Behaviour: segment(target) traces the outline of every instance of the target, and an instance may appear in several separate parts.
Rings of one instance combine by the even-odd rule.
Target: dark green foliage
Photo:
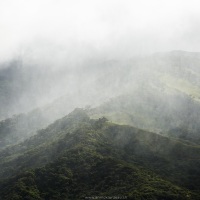
[[[34,198],[39,199],[84,199],[85,197],[104,196],[125,196],[129,199],[192,199],[186,197],[195,197],[195,195],[168,182],[163,180],[153,173],[149,171],[132,164],[132,165],[125,163],[127,162],[120,161],[110,157],[102,157],[95,152],[93,152],[86,148],[82,147],[77,147],[71,151],[67,151],[63,157],[50,164],[45,167],[37,169],[31,172],[25,173],[15,179],[8,182],[3,191],[5,191],[3,195],[4,199],[11,199],[16,196],[23,198],[30,199]],[[10,188],[10,184],[14,185],[9,193],[7,187]]]
[[[2,181],[0,185],[0,199],[4,200],[17,199],[56,199],[85,199],[86,197],[105,196],[109,197],[122,196],[132,199],[196,199],[200,198],[200,147],[185,144],[154,133],[148,132],[128,126],[122,126],[110,123],[104,117],[97,120],[91,120],[82,109],[76,109],[74,112],[50,125],[45,129],[39,131],[37,135],[16,146],[10,147],[5,150],[0,152],[0,177]]]

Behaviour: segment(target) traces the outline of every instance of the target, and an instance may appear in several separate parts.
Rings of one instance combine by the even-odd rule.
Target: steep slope
[[[79,199],[94,196],[118,196],[139,199],[197,199],[200,192],[200,173],[199,169],[200,165],[200,147],[185,144],[154,133],[148,132],[128,126],[123,126],[110,123],[104,117],[97,120],[91,120],[82,109],[76,109],[74,112],[52,124],[44,130],[39,131],[37,135],[16,146],[10,147],[0,152],[0,167],[1,187],[0,194],[2,199],[21,199],[25,198],[30,199]]]

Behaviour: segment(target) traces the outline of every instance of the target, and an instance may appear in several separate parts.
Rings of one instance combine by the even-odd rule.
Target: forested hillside
[[[111,123],[104,117],[94,120],[90,119],[82,109],[77,109],[67,116],[57,121],[49,126],[45,129],[41,130],[34,136],[18,145],[10,147],[0,152],[1,161],[0,164],[1,190],[0,194],[2,199],[21,199],[25,198],[30,199],[80,199],[89,196],[121,196],[129,198],[158,199],[197,199],[200,191],[199,178],[200,156],[200,147],[174,140],[154,133],[148,132],[128,126],[124,126]]]

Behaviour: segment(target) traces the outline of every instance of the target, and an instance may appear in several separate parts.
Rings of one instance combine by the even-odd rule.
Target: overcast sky
[[[177,50],[196,51],[200,51],[200,0],[69,0],[0,0],[0,61],[6,60],[23,53],[33,51],[39,53],[48,51],[49,49],[65,49],[64,52],[73,52],[74,56],[79,55],[84,56],[93,52],[103,53],[113,58],[121,56],[132,56],[136,54],[151,53],[161,51]]]

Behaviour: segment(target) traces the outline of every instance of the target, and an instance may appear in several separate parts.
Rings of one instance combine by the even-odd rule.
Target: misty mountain
[[[36,200],[94,199],[179,200],[200,200],[200,194],[200,41],[200,24],[199,1],[195,0],[186,1],[176,0],[171,1],[147,0],[137,1],[107,0],[64,1],[33,0],[27,1],[2,0],[0,4],[0,138],[0,200]]]
[[[38,108],[26,113],[15,115],[11,117],[4,120],[0,121],[0,150],[10,145],[13,145],[23,141],[28,138],[36,134],[37,130],[44,128],[48,125],[55,121],[57,119],[64,116],[65,114],[70,112],[72,108],[73,105],[75,107],[78,103],[73,98],[69,97],[67,99],[67,104],[66,101],[66,97],[64,98],[59,98],[59,100],[55,101],[52,103],[41,108]],[[63,108],[64,105],[64,110]]]
[[[1,180],[0,189],[0,198],[3,199],[80,199],[90,196],[125,196],[132,199],[198,199],[200,194],[199,175],[199,170],[200,164],[199,160],[200,150],[199,146],[183,143],[158,134],[145,131],[130,126],[113,124],[103,117],[96,120],[89,118],[85,111],[81,109],[77,109],[65,117],[58,120],[44,129],[38,131],[36,135],[17,145],[9,147],[4,150],[0,151],[0,174]]]
[[[199,67],[200,61],[200,54],[181,51],[173,51],[164,53],[157,53],[147,56],[135,57],[128,60],[115,60],[103,61],[100,58],[87,60],[75,67],[71,68],[64,66],[57,69],[39,66],[35,64],[31,64],[21,59],[5,64],[0,71],[1,110],[0,114],[2,119],[9,115],[18,114],[15,116],[1,122],[1,129],[0,133],[2,148],[7,145],[16,143],[34,134],[37,129],[41,129],[55,120],[64,116],[70,112],[76,107],[82,107],[93,108],[87,113],[94,118],[104,115],[110,120],[117,123],[132,125],[136,127],[171,136],[199,143],[200,139],[199,130],[199,115],[200,109],[199,105],[200,83],[199,79],[200,73]],[[27,114],[18,115],[26,110]],[[8,136],[12,135],[13,139]]]
[[[118,97],[112,99],[96,108],[90,110],[89,113],[93,118],[97,118],[102,115],[107,117],[110,120],[116,123],[132,125],[142,129],[149,130],[162,134],[198,143],[200,142],[200,136],[199,132],[200,128],[199,124],[200,122],[198,117],[200,114],[200,104],[194,101],[186,95],[179,92],[177,92],[174,94],[165,94],[156,90],[146,91],[147,92],[136,91],[127,95],[122,95]]]
[[[200,156],[200,118],[200,80],[200,54],[181,51],[171,51],[173,52],[157,53],[147,56],[139,56],[124,60],[105,60],[101,58],[88,59],[72,67],[62,65],[55,68],[27,62],[21,59],[2,64],[0,68],[0,119],[0,183],[0,199],[46,199],[79,199],[87,196],[104,195],[110,196],[123,194],[129,198],[142,199],[198,199],[200,194],[199,176]],[[77,106],[84,108],[74,110]]]
[[[120,62],[113,61],[103,62],[99,59],[86,61],[79,65],[73,66],[69,66],[66,64],[63,66],[49,66],[33,63],[31,63],[24,58],[18,58],[18,59],[5,63],[0,64],[0,119],[4,119],[12,117],[15,114],[26,113],[38,108],[50,106],[48,104],[55,104],[59,101],[65,100],[63,104],[67,103],[71,110],[66,111],[63,116],[71,111],[78,106],[83,107],[86,105],[97,105],[103,101],[115,95],[116,93],[112,91],[113,87],[117,88],[119,84],[118,75],[120,74],[119,70],[124,64]],[[102,96],[98,94],[99,90],[103,92]],[[112,87],[110,87],[110,81],[113,82]],[[104,79],[106,75],[107,83]],[[69,102],[72,98],[74,102]],[[60,113],[63,108],[59,108]],[[112,74],[114,70],[116,73]]]
[[[113,122],[132,125],[143,129],[186,140],[198,143],[200,142],[199,126],[200,122],[198,117],[200,113],[199,94],[200,94],[199,81],[200,72],[199,71],[200,53],[192,53],[177,51],[168,53],[159,53],[145,59],[136,64],[134,64],[140,68],[136,72],[132,68],[132,72],[136,74],[137,79],[130,79],[126,88],[122,94],[110,100],[95,108],[90,110],[90,114],[93,118],[103,115]],[[128,76],[132,75],[129,70]]]
[[[16,60],[5,63],[0,66],[0,105],[0,119],[5,119],[12,116],[12,115],[26,112],[31,111],[36,108],[45,106],[50,103],[57,98],[61,96],[60,90],[58,88],[59,83],[61,88],[62,83],[62,79],[66,79],[72,84],[70,76],[70,73],[65,71],[65,77],[62,77],[62,72],[57,73],[56,71],[53,71],[49,68],[42,67],[39,65],[28,63],[22,60],[22,58],[19,58]],[[67,90],[68,86],[63,87]]]

